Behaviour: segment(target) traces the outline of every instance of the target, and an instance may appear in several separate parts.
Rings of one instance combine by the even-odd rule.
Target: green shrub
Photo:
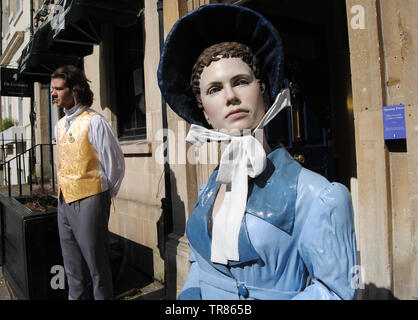
[[[18,125],[18,121],[15,120],[11,118],[6,118],[0,121],[0,131],[2,131],[6,130],[11,127],[14,126]]]

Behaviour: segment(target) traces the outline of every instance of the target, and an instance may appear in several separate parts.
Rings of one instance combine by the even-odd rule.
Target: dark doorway
[[[307,0],[255,0],[244,3],[245,5],[261,13],[275,25],[282,39],[285,53],[284,74],[284,87],[288,87],[292,94],[292,107],[285,110],[270,124],[266,131],[270,143],[283,143],[288,150],[303,166],[319,173],[332,181],[338,181],[350,187],[350,177],[355,177],[354,123],[351,102],[351,86],[346,9],[344,0],[325,0],[318,2]]]

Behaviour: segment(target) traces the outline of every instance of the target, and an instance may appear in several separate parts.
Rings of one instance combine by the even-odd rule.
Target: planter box
[[[1,197],[0,202],[2,229],[3,272],[5,277],[17,298],[21,300],[38,299],[67,299],[66,283],[64,289],[53,289],[51,285],[51,280],[56,274],[51,272],[52,266],[63,266],[57,223],[57,211],[39,212],[33,211],[24,206],[19,200],[30,199],[29,195],[26,197]]]

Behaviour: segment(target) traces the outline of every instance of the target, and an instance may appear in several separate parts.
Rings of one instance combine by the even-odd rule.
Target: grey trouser
[[[110,210],[110,193],[107,191],[96,195],[67,204],[62,197],[58,202],[58,226],[65,271],[67,278],[69,290],[69,300],[87,299],[88,295],[88,285],[92,279],[94,299],[97,300],[112,299],[113,295],[112,275],[109,258],[108,236],[108,225]]]

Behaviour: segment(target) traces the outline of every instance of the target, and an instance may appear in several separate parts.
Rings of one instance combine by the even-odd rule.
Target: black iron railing
[[[33,191],[33,185],[40,183],[42,192],[43,194],[45,191],[45,175],[44,156],[45,148],[49,146],[49,158],[51,174],[51,178],[52,192],[55,193],[55,178],[53,158],[53,146],[56,144],[37,144],[26,150],[18,152],[18,146],[21,145],[21,151],[24,147],[23,136],[20,142],[17,139],[16,134],[14,143],[16,150],[16,156],[5,161],[5,154],[7,146],[6,147],[3,141],[2,148],[2,160],[1,165],[3,166],[4,174],[4,180],[8,187],[8,194],[10,198],[12,195],[11,184],[11,164],[15,161],[16,176],[19,189],[19,195],[23,195],[23,184],[29,184],[30,195]],[[38,147],[40,150],[40,178],[36,177],[35,168],[37,162],[36,151]],[[28,158],[28,168],[26,168],[25,162],[25,158]],[[26,175],[27,170],[29,174]]]

